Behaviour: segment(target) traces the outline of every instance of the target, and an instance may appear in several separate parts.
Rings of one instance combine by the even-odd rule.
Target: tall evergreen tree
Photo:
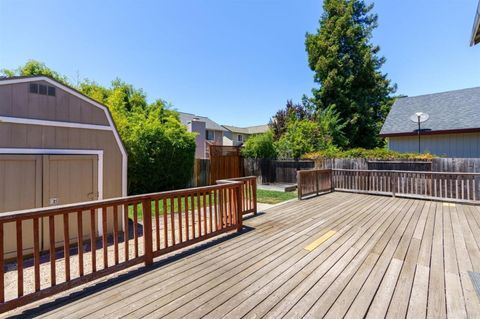
[[[313,89],[313,101],[319,111],[331,107],[339,113],[341,121],[345,123],[344,132],[349,141],[347,146],[340,141],[334,141],[341,146],[350,147],[361,147],[370,148],[381,145],[382,140],[377,136],[392,103],[391,94],[395,92],[396,88],[381,71],[381,66],[385,63],[385,58],[378,55],[379,47],[371,43],[372,32],[377,26],[377,15],[370,12],[374,5],[368,5],[362,0],[324,0],[323,13],[320,20],[320,26],[316,33],[312,34],[307,33],[305,44],[310,68],[315,72],[314,79],[321,87]]]

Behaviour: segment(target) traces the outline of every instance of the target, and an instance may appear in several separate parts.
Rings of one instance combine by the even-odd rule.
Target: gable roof
[[[399,98],[393,105],[381,130],[380,136],[410,135],[417,134],[418,125],[410,120],[410,116],[417,112],[428,113],[429,119],[423,123],[421,128],[423,134],[446,133],[473,131],[480,131],[480,87],[445,92],[412,97]]]
[[[248,134],[259,134],[267,132],[269,128],[268,125],[261,125],[246,127],[240,127],[224,125],[222,126],[227,129],[227,130],[235,133]]]
[[[217,123],[207,117],[197,115],[189,113],[179,112],[180,117],[180,121],[185,125],[187,125],[192,121],[195,119],[202,121],[206,123],[206,129],[211,130],[222,131],[226,131],[226,129]]]
[[[476,44],[480,43],[480,0],[479,1],[476,12],[475,14],[473,27],[472,32],[471,41],[470,45],[472,46]]]

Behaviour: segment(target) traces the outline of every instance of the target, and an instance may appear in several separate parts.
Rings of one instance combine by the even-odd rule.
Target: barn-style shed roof
[[[418,125],[410,120],[410,117],[417,112],[427,113],[430,117],[426,122],[422,123],[422,134],[431,134],[480,131],[480,87],[438,93],[411,97],[399,98],[394,104],[381,130],[380,135],[385,137],[389,136],[417,134],[418,129]]]

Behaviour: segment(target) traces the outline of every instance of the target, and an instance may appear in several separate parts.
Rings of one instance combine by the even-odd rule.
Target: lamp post
[[[421,124],[429,119],[429,115],[426,113],[421,112],[417,112],[411,116],[410,119],[413,122],[418,123],[418,153],[421,153]]]

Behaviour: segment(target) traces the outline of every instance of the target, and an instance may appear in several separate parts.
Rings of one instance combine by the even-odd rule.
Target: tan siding
[[[29,87],[30,83],[39,83],[47,85],[52,85],[44,81],[34,81],[30,82],[4,85],[0,85],[0,116],[8,116],[47,120],[59,121],[76,122],[86,124],[109,125],[108,120],[103,111],[99,108],[57,87],[56,88],[56,96],[41,95],[29,93]]]
[[[115,140],[113,133],[109,131],[91,130],[72,128],[63,128],[29,125],[6,123],[0,123],[0,148],[48,148],[71,149],[87,149],[104,150],[104,198],[108,198],[121,196],[122,156],[119,148]]]
[[[473,158],[480,157],[480,133],[465,133],[461,134],[429,135],[421,136],[421,152],[429,152],[436,155],[452,157],[458,157]],[[402,152],[418,152],[418,136],[403,136],[401,137],[389,137],[389,148],[392,150]]]

